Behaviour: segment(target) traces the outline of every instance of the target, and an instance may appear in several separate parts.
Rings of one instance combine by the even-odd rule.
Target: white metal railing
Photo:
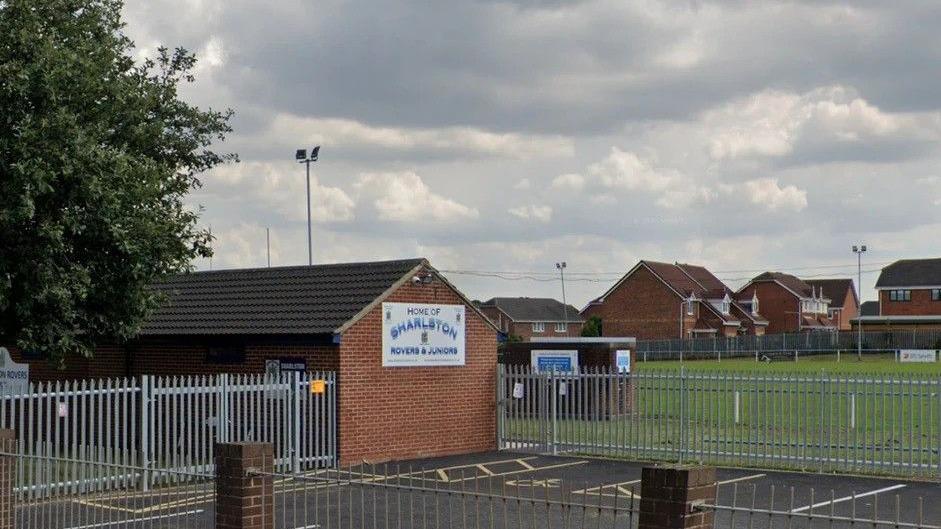
[[[625,374],[602,369],[584,369],[576,374],[534,372],[527,366],[498,366],[498,434],[499,448],[547,453],[578,453],[641,459],[802,470],[833,471],[941,478],[941,378],[934,376],[864,376],[819,374],[777,375],[656,370]]]
[[[287,373],[278,379],[265,374],[168,377],[144,376],[140,378],[33,383],[25,394],[0,397],[0,427],[16,430],[21,452],[36,457],[17,467],[16,485],[19,490],[36,491],[47,488],[74,494],[117,479],[103,469],[132,467],[145,469],[139,477],[142,488],[152,486],[155,474],[149,470],[182,473],[212,473],[215,442],[271,442],[275,448],[277,469],[293,472],[336,465],[336,375],[332,372]],[[72,465],[59,459],[93,461],[114,466]],[[314,393],[309,389],[311,380],[323,380],[323,392]]]

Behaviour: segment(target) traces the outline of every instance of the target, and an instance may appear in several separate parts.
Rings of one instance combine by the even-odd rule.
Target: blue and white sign
[[[541,373],[576,373],[578,370],[578,351],[568,350],[531,350],[531,364],[534,372]]]
[[[389,367],[460,366],[465,365],[465,305],[449,305],[406,303],[382,303],[382,366]]]
[[[631,367],[631,359],[629,350],[617,350],[615,356],[617,371],[619,373],[630,373]]]
[[[898,351],[898,361],[905,363],[932,363],[937,361],[938,353],[936,350],[929,350],[903,349]]]
[[[0,395],[15,395],[27,393],[29,386],[29,368],[28,364],[19,364],[14,362],[10,356],[9,351],[4,347],[0,347]]]

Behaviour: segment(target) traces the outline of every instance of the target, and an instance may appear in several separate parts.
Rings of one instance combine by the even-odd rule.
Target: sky
[[[640,259],[707,265],[734,289],[765,269],[806,277],[855,277],[858,264],[851,245],[864,242],[862,295],[871,300],[879,268],[899,258],[937,257],[941,223],[941,1],[803,1],[783,2],[648,0],[389,1],[127,0],[124,15],[139,59],[152,54],[159,45],[186,47],[198,55],[197,82],[182,89],[183,98],[203,108],[234,108],[234,132],[219,150],[238,152],[241,161],[202,175],[203,186],[188,199],[215,236],[215,257],[195,263],[198,269],[267,266],[266,229],[270,231],[271,266],[307,264],[305,168],[294,161],[295,149],[322,145],[319,161],[311,166],[314,262],[323,263],[425,256],[472,299],[500,296],[563,296],[555,262],[566,261],[566,300],[579,307],[605,291]]]

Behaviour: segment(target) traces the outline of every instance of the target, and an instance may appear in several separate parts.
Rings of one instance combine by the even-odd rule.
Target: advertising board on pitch
[[[931,363],[937,361],[938,352],[935,350],[903,349],[898,352],[899,362],[908,363]]]
[[[465,305],[455,305],[404,303],[389,303],[382,303],[382,366],[390,367],[463,366],[465,362]]]

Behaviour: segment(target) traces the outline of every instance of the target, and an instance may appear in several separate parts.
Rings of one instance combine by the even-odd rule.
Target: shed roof
[[[156,290],[167,297],[148,319],[140,331],[140,336],[185,335],[300,335],[334,333],[399,282],[423,266],[429,266],[426,260],[417,258],[403,260],[195,272],[174,276],[154,286]]]

